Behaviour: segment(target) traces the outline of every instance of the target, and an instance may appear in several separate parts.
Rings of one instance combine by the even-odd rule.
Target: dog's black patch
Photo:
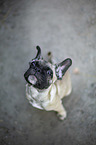
[[[34,61],[30,63],[30,67],[29,68],[24,75],[24,76],[26,80],[29,84],[34,86],[35,88],[42,89],[46,89],[51,85],[51,81],[53,77],[53,72],[51,68],[46,65],[46,62],[42,63],[41,61]],[[34,75],[35,76],[37,80],[35,84],[33,84],[30,82],[29,82],[28,78],[30,75]]]

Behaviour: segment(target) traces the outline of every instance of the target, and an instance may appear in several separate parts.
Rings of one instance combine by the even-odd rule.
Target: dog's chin
[[[34,75],[30,75],[28,78],[28,81],[31,83],[29,84],[35,85],[37,81],[37,79]]]

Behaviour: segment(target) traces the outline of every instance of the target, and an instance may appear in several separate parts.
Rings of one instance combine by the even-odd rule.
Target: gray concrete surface
[[[96,145],[96,1],[94,0],[27,0],[13,0],[0,0],[0,145]],[[28,61],[36,55],[35,45],[40,45],[42,49],[42,55],[46,58],[47,51],[52,51],[54,57],[58,62],[61,61],[67,57],[71,57],[73,61],[73,64],[70,70],[72,81],[73,91],[71,95],[63,99],[63,104],[64,104],[68,114],[67,118],[63,121],[59,121],[54,112],[41,111],[32,107],[30,105],[25,97],[25,81],[23,77],[24,72],[28,67]],[[79,74],[76,75],[74,72],[75,67],[79,69]]]

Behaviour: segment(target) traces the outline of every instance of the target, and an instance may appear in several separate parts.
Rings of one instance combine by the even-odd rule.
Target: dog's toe
[[[67,113],[65,111],[63,114],[59,114],[58,112],[57,116],[58,116],[60,120],[64,120],[67,116]]]

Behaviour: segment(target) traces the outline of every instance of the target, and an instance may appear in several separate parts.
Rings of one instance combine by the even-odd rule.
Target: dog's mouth
[[[34,75],[30,75],[28,78],[28,82],[30,82],[30,84],[35,85],[37,80],[37,79]]]
[[[37,78],[33,75],[26,75],[27,73],[24,74],[25,80],[26,80],[28,84],[33,85],[35,85],[37,80]]]

